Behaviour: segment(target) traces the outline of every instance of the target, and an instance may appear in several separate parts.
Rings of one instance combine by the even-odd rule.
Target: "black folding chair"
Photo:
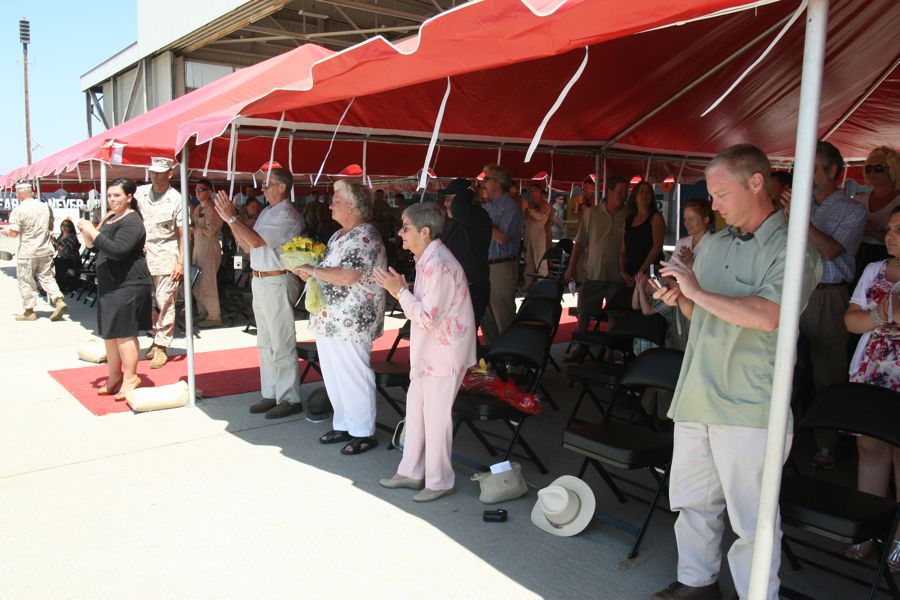
[[[604,467],[604,464],[626,470],[647,469],[657,481],[648,510],[639,527],[599,512],[596,517],[635,536],[635,541],[628,555],[629,560],[636,557],[658,501],[668,481],[673,447],[673,435],[660,433],[637,425],[610,420],[612,407],[618,398],[627,392],[653,388],[674,391],[681,368],[684,353],[678,350],[658,348],[645,351],[636,358],[622,377],[613,393],[609,408],[598,423],[579,421],[576,416],[584,395],[578,401],[563,435],[563,447],[586,457],[577,476],[583,478],[589,465],[593,465],[620,503],[627,502],[627,497]]]
[[[376,390],[381,397],[396,411],[401,418],[405,417],[405,407],[388,393],[386,388],[397,387],[408,390],[410,383],[410,366],[409,361],[392,361],[393,357],[401,340],[409,340],[411,331],[411,323],[408,319],[399,330],[385,361],[372,362],[371,367],[374,373]],[[394,429],[386,426],[381,428],[392,431]]]
[[[530,323],[550,328],[550,336],[551,344],[557,333],[562,310],[560,300],[553,298],[538,297],[530,299],[526,297],[521,304],[515,316],[513,323]],[[558,406],[544,384],[541,382],[541,391],[550,405],[557,411]],[[559,365],[553,360],[552,355],[548,352],[545,360],[556,368],[557,372],[561,372]]]
[[[305,367],[301,374],[300,379],[301,386],[305,381],[305,379],[311,369],[314,369],[321,376],[322,374],[319,362],[317,347],[315,341],[309,342],[298,342],[297,345],[298,360],[302,360],[306,362]]]
[[[900,592],[890,570],[886,569],[887,559],[900,519],[900,505],[889,491],[888,497],[880,497],[808,476],[786,474],[782,481],[780,500],[782,523],[844,544],[857,544],[871,539],[879,557],[869,595],[872,600],[878,595],[881,578],[885,576],[891,596],[900,599]],[[830,386],[821,391],[799,426],[804,429],[830,429],[858,433],[900,448],[900,394],[878,386],[856,383],[844,383]],[[832,566],[826,566],[793,552],[791,543],[826,554],[859,568],[873,567],[869,564],[857,562],[813,544],[784,535],[782,547],[793,569],[797,570],[804,563],[867,586],[868,582],[852,575],[837,572]]]
[[[568,375],[573,384],[577,382],[582,384],[583,388],[579,398],[579,402],[588,394],[599,408],[601,400],[593,391],[592,387],[612,388],[617,384],[626,371],[627,365],[636,358],[633,351],[635,339],[650,341],[660,347],[664,345],[667,326],[665,318],[658,314],[647,316],[638,311],[629,311],[617,322],[609,332],[586,332],[575,334],[579,342],[598,350],[601,357],[605,349],[613,349],[622,352],[624,360],[622,365],[609,362],[578,363],[569,367]]]
[[[544,325],[514,322],[487,353],[486,360],[503,380],[514,380],[522,391],[535,393],[540,387],[551,340],[550,329]],[[456,422],[454,426],[454,438],[462,424],[466,425],[492,456],[497,456],[497,451],[481,431],[475,426],[475,422],[496,420],[505,424],[512,434],[502,459],[507,461],[517,443],[543,475],[548,471],[521,434],[521,430],[529,415],[492,396],[470,392],[462,391],[457,394],[453,409]]]

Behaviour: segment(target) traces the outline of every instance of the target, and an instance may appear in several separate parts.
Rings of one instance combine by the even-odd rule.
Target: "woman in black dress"
[[[650,265],[663,259],[662,249],[666,226],[663,218],[657,208],[655,195],[651,184],[641,181],[632,191],[627,204],[631,214],[626,221],[620,258],[621,277],[628,287],[634,287],[637,273],[646,272]]]
[[[151,323],[151,279],[144,255],[145,229],[134,195],[137,186],[130,179],[117,179],[110,184],[107,191],[109,212],[96,229],[90,221],[82,219],[78,225],[87,246],[97,248],[96,273],[98,293],[98,331],[106,346],[108,365],[108,380],[98,391],[99,396],[115,394],[115,400],[124,400],[126,393],[140,386],[141,381],[136,372],[139,357],[138,330],[150,329]]]

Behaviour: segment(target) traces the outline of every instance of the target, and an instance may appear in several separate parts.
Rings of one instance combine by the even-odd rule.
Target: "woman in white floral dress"
[[[900,392],[900,207],[895,207],[890,216],[884,242],[889,258],[870,263],[865,269],[854,292],[845,316],[845,324],[850,332],[862,334],[850,368],[850,381],[875,385]],[[859,457],[858,490],[879,496],[886,496],[891,493],[890,482],[893,474],[896,498],[900,499],[900,449],[868,436],[858,436],[857,443]],[[889,551],[888,564],[892,571],[900,571],[900,540],[896,536]],[[852,558],[861,560],[868,554],[873,543],[869,540],[849,547],[846,553]]]
[[[328,241],[326,255],[318,266],[305,265],[293,271],[305,281],[314,276],[320,282],[324,304],[323,310],[309,316],[309,329],[315,336],[320,365],[328,395],[334,410],[333,429],[318,439],[323,444],[347,443],[340,451],[348,455],[360,454],[376,446],[378,441],[374,436],[376,411],[374,374],[370,366],[371,343],[383,334],[385,300],[384,291],[374,279],[374,269],[386,267],[386,254],[383,242],[375,227],[368,222],[372,214],[372,202],[368,188],[361,184],[337,181],[331,210],[333,219],[342,227]]]

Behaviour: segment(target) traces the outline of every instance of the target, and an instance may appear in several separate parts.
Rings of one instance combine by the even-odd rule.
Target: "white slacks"
[[[371,342],[358,343],[320,336],[316,340],[317,351],[328,396],[333,408],[333,430],[346,431],[353,437],[368,437],[374,434],[376,414],[375,395],[375,377],[370,365]]]
[[[451,410],[464,373],[457,376],[445,377],[427,376],[412,380],[406,397],[404,454],[396,472],[401,476],[425,480],[425,488],[432,490],[446,490],[454,487],[455,477],[451,462],[453,430]]]
[[[678,581],[688,586],[705,586],[717,581],[719,576],[725,510],[738,537],[728,552],[728,560],[736,590],[741,598],[747,598],[758,509],[767,430],[760,428],[692,423],[676,423],[669,497],[672,510],[680,512],[675,525],[678,554]],[[778,599],[779,573],[781,557],[781,520],[777,514],[775,540],[767,598]],[[793,435],[788,435],[784,458],[789,454]]]
[[[253,309],[257,327],[257,345],[260,362],[261,394],[263,398],[273,399],[277,402],[285,402],[296,403],[300,402],[299,368],[296,347],[296,333],[292,300],[299,296],[299,281],[294,275],[286,274],[280,276],[252,278]]]

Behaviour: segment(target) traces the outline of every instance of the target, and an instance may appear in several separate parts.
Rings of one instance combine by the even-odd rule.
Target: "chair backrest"
[[[555,247],[563,250],[567,254],[571,255],[573,251],[574,245],[574,241],[565,237],[564,239],[560,239],[557,243]]]
[[[497,368],[502,366],[521,367],[529,371],[528,391],[535,391],[540,383],[552,339],[552,333],[549,327],[527,323],[514,323],[504,331],[499,340],[488,350],[485,359],[492,364],[500,376],[504,377],[503,369]]]
[[[526,301],[531,299],[542,298],[550,299],[559,301],[562,296],[562,288],[556,279],[537,279],[525,294],[524,299]]]
[[[620,386],[631,387],[651,387],[671,391],[675,389],[680,373],[684,356],[684,351],[666,348],[656,348],[641,352],[630,365],[620,381]]]
[[[639,311],[631,311],[623,315],[610,331],[610,336],[616,338],[636,338],[650,341],[659,346],[663,346],[668,325],[664,317],[658,314],[648,316]]]
[[[900,393],[878,386],[859,383],[842,383],[829,386],[817,394],[816,399],[800,423],[802,428],[837,429],[861,434],[878,439],[894,446],[900,447]]]
[[[523,323],[537,323],[545,325],[555,330],[558,325],[562,310],[560,302],[556,299],[542,298],[534,298],[530,299],[526,298],[522,303],[514,318],[514,322]]]

